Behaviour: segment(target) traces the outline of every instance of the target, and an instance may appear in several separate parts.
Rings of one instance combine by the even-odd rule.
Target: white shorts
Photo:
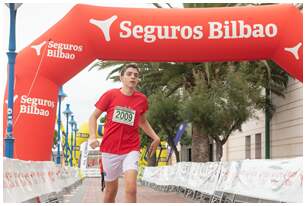
[[[128,170],[134,170],[138,171],[138,163],[140,155],[138,151],[132,151],[127,154],[122,155],[107,153],[102,152],[102,160],[103,170],[105,173],[105,181],[113,181],[117,179],[122,173]]]

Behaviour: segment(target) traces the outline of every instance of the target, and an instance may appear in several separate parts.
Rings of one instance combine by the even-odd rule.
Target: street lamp
[[[58,96],[58,117],[57,122],[58,126],[57,141],[57,156],[56,163],[59,164],[60,164],[60,159],[61,159],[60,155],[61,139],[61,103],[66,96],[67,98],[67,95],[63,92],[63,88],[62,85],[59,89]]]
[[[16,15],[18,7],[22,5],[21,4],[9,3],[10,4],[5,4],[9,7],[10,11],[10,24],[9,45],[9,51],[7,52],[9,68],[8,79],[8,93],[7,98],[8,96],[7,107],[7,126],[5,142],[5,156],[9,158],[13,158],[14,154],[14,147],[13,126],[13,106],[14,100],[13,102],[14,96],[14,69],[16,57],[17,53],[15,52],[16,48],[16,40],[15,36],[16,36],[15,32],[16,24]]]
[[[76,159],[76,140],[78,129],[77,124],[76,122],[74,129],[75,134],[74,137],[74,159]]]
[[[68,129],[69,125],[68,123],[69,117],[72,113],[72,111],[70,109],[70,104],[66,104],[66,109],[63,113],[66,117],[66,133],[64,147],[64,152],[65,164],[68,165],[68,154],[69,156],[68,151],[69,151],[68,138],[69,131]]]
[[[69,123],[71,127],[71,132],[70,147],[70,165],[72,168],[72,163],[73,155],[72,157],[73,143],[73,136],[74,126],[76,125],[76,121],[74,119],[74,115],[71,115],[71,119],[70,119]]]

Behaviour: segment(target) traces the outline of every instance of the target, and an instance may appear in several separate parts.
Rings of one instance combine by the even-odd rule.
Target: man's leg
[[[132,170],[134,169],[125,171],[124,175],[125,183],[125,202],[130,203],[136,203],[137,187],[137,170]]]
[[[105,184],[106,187],[105,188],[104,203],[114,203],[115,201],[116,196],[118,189],[118,177],[116,180],[112,181],[106,181]]]
[[[122,158],[120,155],[116,155],[107,153],[102,153],[102,161],[104,174],[105,188],[104,202],[107,203],[115,202],[116,195],[118,190],[118,179],[120,175],[122,172]]]

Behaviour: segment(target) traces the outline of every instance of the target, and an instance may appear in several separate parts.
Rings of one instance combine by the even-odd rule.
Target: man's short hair
[[[131,63],[126,65],[121,69],[120,74],[122,76],[123,76],[125,72],[128,68],[133,68],[137,70],[139,74],[140,71],[138,66],[136,65],[138,64],[132,63]]]

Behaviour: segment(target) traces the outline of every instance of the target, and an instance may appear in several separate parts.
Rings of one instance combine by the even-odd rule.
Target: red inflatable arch
[[[104,60],[154,61],[193,62],[251,60],[272,59],[291,75],[301,81],[303,74],[302,67],[303,63],[302,14],[298,9],[291,5],[251,6],[247,7],[196,9],[160,9],[128,8],[109,8],[85,5],[76,5],[65,17],[18,54],[15,69],[15,92],[16,98],[14,106],[14,133],[15,141],[14,158],[26,160],[50,160],[51,150],[57,106],[57,94],[59,87],[70,79],[97,58]],[[6,115],[4,115],[4,131],[6,127]],[[4,114],[7,109],[4,104]]]

